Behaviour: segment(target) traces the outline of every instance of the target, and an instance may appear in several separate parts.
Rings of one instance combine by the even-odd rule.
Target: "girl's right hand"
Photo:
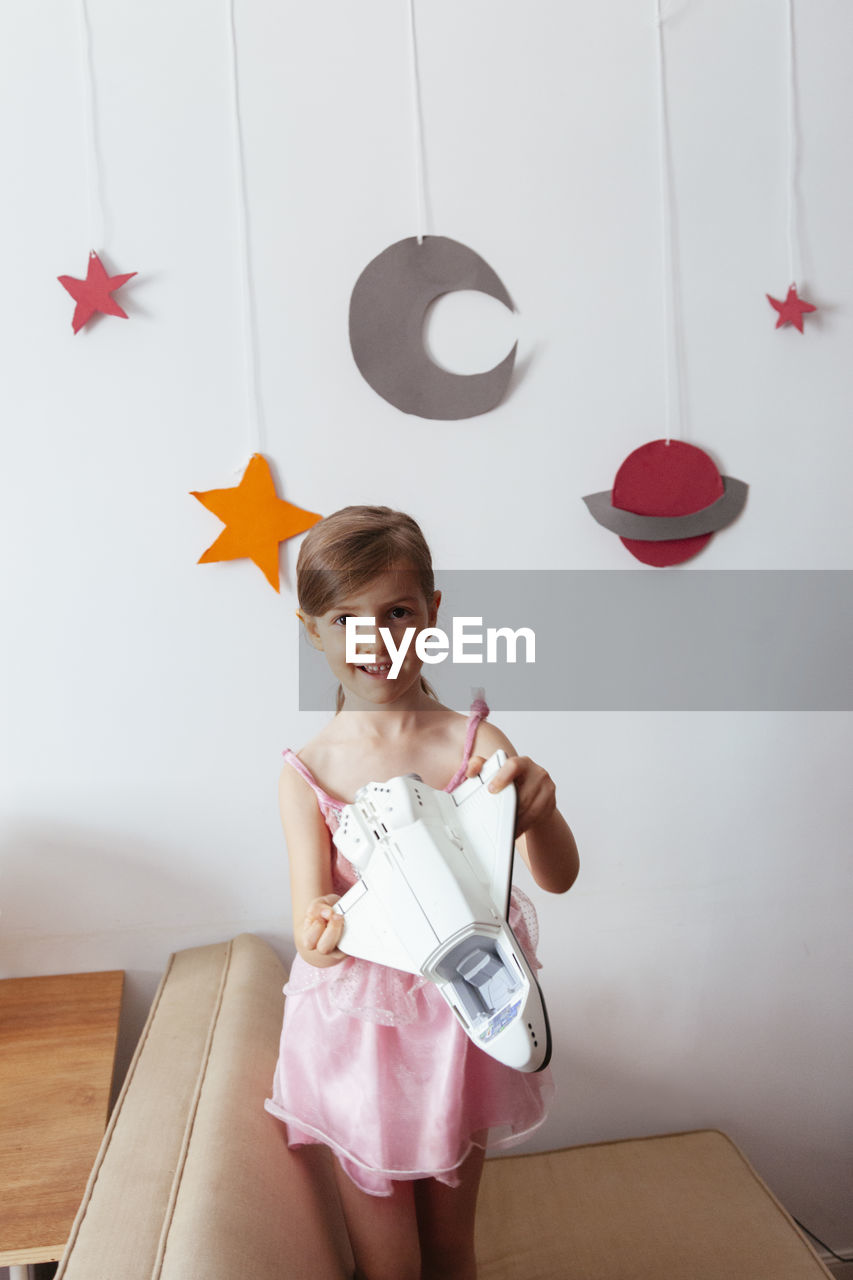
[[[345,926],[345,918],[342,913],[333,911],[334,904],[339,901],[340,895],[330,894],[313,900],[308,906],[303,923],[301,943],[305,952],[316,952],[331,960],[342,960],[347,957],[337,948]]]

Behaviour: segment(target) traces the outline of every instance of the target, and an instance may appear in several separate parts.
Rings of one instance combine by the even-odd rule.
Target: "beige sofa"
[[[168,965],[111,1119],[57,1275],[60,1280],[335,1280],[352,1276],[352,1261],[325,1148],[288,1150],[282,1126],[263,1110],[276,1057],[285,973],[271,947],[250,934],[229,942],[177,952]],[[487,1161],[476,1228],[481,1280],[808,1280],[829,1275],[786,1214],[730,1141],[712,1130]]]

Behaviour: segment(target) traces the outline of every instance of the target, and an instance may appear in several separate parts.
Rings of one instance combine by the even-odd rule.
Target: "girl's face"
[[[324,652],[332,672],[344,688],[346,708],[353,709],[397,705],[420,694],[421,661],[416,655],[413,635],[395,678],[390,680],[391,656],[379,631],[380,626],[390,631],[395,648],[402,646],[407,628],[414,628],[416,633],[435,624],[442,593],[436,591],[431,602],[425,599],[416,571],[405,564],[391,568],[351,594],[337,600],[321,615],[314,617],[300,613],[311,643]],[[375,633],[376,643],[372,645],[360,639],[356,647],[357,662],[346,662],[346,620],[347,616],[375,618],[375,628],[362,627],[363,634]]]

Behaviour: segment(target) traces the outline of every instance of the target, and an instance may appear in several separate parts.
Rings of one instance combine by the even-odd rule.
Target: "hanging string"
[[[91,28],[86,0],[79,0],[78,6],[79,30],[82,58],[83,86],[85,103],[84,112],[86,139],[86,160],[89,212],[90,252],[95,252],[99,249],[103,250],[106,238],[106,218],[97,124],[96,98],[92,48]]]
[[[797,188],[798,144],[796,82],[796,57],[794,11],[794,0],[788,0],[787,10],[788,72],[788,237],[789,281],[796,286],[800,271],[797,216]]]
[[[655,0],[655,21],[657,32],[657,49],[660,144],[659,148],[662,249],[664,269],[664,288],[663,311],[666,443],[670,443],[673,434],[682,434],[683,407],[681,364],[680,329],[677,303],[675,237],[670,131],[665,56],[663,19],[660,0]]]
[[[413,145],[415,164],[416,201],[417,213],[417,242],[421,245],[425,232],[426,213],[425,204],[424,148],[422,111],[418,65],[415,19],[415,0],[408,0],[409,18],[410,77],[412,105]]]
[[[233,119],[234,160],[236,172],[238,237],[241,255],[241,285],[244,323],[244,355],[247,417],[249,438],[249,453],[264,452],[264,430],[259,388],[256,312],[251,261],[247,193],[239,86],[235,5],[235,0],[227,0],[229,21],[230,61]]]

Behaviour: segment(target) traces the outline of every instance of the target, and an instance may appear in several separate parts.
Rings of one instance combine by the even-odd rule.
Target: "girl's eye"
[[[333,625],[340,625],[345,626],[346,620],[350,615],[341,615],[333,620]]]
[[[397,606],[390,610],[391,616],[397,619],[407,616],[411,616],[411,610],[404,606]]]

